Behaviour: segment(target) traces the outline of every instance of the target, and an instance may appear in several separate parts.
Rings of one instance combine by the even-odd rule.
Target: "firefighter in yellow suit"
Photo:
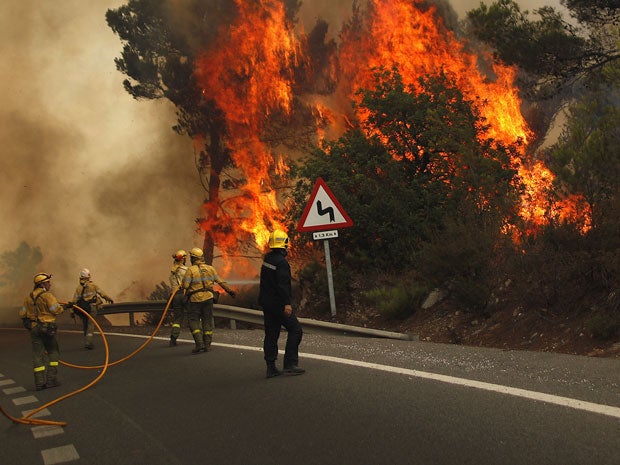
[[[45,273],[39,273],[34,276],[34,289],[26,298],[22,307],[17,313],[22,320],[25,328],[29,330],[32,344],[35,388],[37,391],[42,389],[55,387],[60,385],[57,375],[59,362],[59,347],[56,335],[57,330],[56,317],[64,311],[64,307],[59,303],[54,295],[50,292],[52,275]],[[49,366],[46,362],[46,351]]]
[[[189,308],[188,312],[190,329],[195,342],[195,347],[192,351],[192,355],[209,351],[212,342],[213,330],[213,323],[214,283],[219,284],[231,297],[235,297],[235,292],[228,286],[226,282],[220,279],[215,268],[205,263],[203,250],[199,248],[192,248],[190,252],[191,265],[185,273],[182,285],[185,297],[189,302]]]
[[[113,303],[112,298],[107,295],[101,288],[91,281],[91,274],[89,270],[85,268],[80,271],[79,278],[79,284],[76,289],[73,298],[73,302],[82,309],[90,314],[94,318],[97,314],[98,307],[103,303],[102,298],[109,303]],[[82,326],[84,337],[84,344],[85,348],[90,350],[94,348],[92,340],[93,339],[94,325],[90,319],[80,311],[78,316],[82,319]]]
[[[185,299],[183,292],[180,288],[182,284],[184,276],[187,270],[186,262],[187,252],[181,249],[171,256],[174,260],[170,271],[169,280],[170,285],[173,292],[178,288],[174,296],[171,304],[172,308],[172,325],[169,346],[173,347],[177,345],[176,341],[186,320],[186,310]]]

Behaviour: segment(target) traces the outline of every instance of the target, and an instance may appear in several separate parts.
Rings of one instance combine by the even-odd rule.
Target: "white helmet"
[[[85,268],[81,270],[79,275],[80,279],[90,279],[91,275],[90,271],[87,269]]]

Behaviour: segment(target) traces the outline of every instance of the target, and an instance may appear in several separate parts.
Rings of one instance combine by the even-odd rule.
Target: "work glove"
[[[72,309],[74,304],[74,303],[70,301],[66,303],[62,306],[67,310]]]
[[[29,332],[32,328],[32,322],[29,317],[28,319],[26,316],[26,318],[22,318],[22,323],[25,329],[29,330]]]
[[[106,301],[110,304],[112,304],[115,302],[111,299],[109,299]]]
[[[235,290],[229,289],[225,291],[233,298],[235,298],[236,294]]]

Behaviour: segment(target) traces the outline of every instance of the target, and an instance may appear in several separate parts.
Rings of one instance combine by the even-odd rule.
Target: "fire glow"
[[[243,175],[245,182],[240,188],[241,194],[227,200],[226,207],[241,222],[235,226],[252,235],[259,247],[264,246],[269,230],[280,223],[280,206],[270,183],[273,173],[284,168],[270,148],[260,138],[272,114],[290,114],[296,97],[317,102],[314,115],[342,115],[343,120],[353,111],[334,102],[352,101],[358,88],[369,88],[373,82],[373,68],[397,66],[405,84],[414,86],[420,76],[445,72],[456,78],[458,86],[467,98],[475,103],[489,126],[487,136],[508,144],[520,141],[523,147],[522,160],[512,160],[526,188],[522,201],[521,215],[532,230],[553,220],[577,222],[586,231],[588,227],[588,208],[578,197],[558,202],[551,201],[547,193],[552,186],[553,175],[541,162],[527,163],[526,146],[533,136],[521,112],[521,102],[515,84],[515,69],[492,63],[490,57],[471,51],[468,45],[443,25],[434,8],[416,0],[368,0],[360,30],[343,28],[336,58],[339,68],[333,78],[338,83],[334,98],[295,95],[295,67],[309,59],[303,55],[303,36],[296,33],[285,14],[283,2],[234,0],[238,11],[235,23],[222,27],[217,43],[200,56],[196,72],[199,83],[209,98],[213,98],[226,117],[229,132],[227,141],[235,166]],[[206,230],[215,224],[208,217],[202,226]],[[334,118],[332,124],[342,127]]]

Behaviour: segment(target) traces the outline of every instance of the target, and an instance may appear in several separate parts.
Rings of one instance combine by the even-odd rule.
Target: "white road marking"
[[[54,425],[39,425],[37,426],[32,426],[31,430],[35,439],[46,437],[53,436],[60,434],[64,434],[64,428],[60,426]]]
[[[15,384],[15,381],[11,379],[3,379],[5,380],[0,380],[0,386],[4,386],[8,385]]]
[[[45,416],[51,416],[51,411],[50,413],[49,409],[46,408],[42,410],[31,416],[30,418],[37,418]],[[24,417],[28,415],[36,409],[32,409],[28,410],[22,411],[22,416]]]
[[[3,389],[3,393],[7,395],[10,395],[22,392],[25,392],[26,390],[24,387],[20,386],[16,387],[15,387]]]
[[[37,397],[31,395],[24,397],[20,397],[12,399],[13,402],[16,406],[23,405],[31,403],[35,403],[39,401],[38,400]]]
[[[307,358],[382,371],[466,387],[504,394],[566,407],[578,410],[610,416],[620,419],[620,408],[606,405],[600,404],[534,391],[467,379],[398,367],[316,354],[300,353],[300,356]],[[262,352],[262,347],[257,347],[223,343],[213,343],[214,346],[218,346],[244,350]],[[146,339],[149,336],[137,335],[131,335],[120,333],[106,333],[106,335],[113,335]],[[194,342],[193,340],[177,339],[181,342]],[[164,337],[156,337],[153,339],[164,340],[169,340]]]
[[[432,373],[409,369],[344,359],[333,357],[310,354],[304,354],[305,357],[372,369],[399,374],[451,384],[509,395],[547,403],[589,412],[615,417],[620,419],[620,408],[606,405],[600,404],[554,395],[496,384]]]
[[[44,450],[40,451],[43,458],[44,465],[53,465],[67,462],[77,460],[80,458],[78,453],[73,445],[67,445],[54,448]]]

